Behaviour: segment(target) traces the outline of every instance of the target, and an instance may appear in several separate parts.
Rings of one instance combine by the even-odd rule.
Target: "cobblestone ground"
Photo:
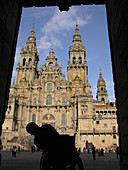
[[[92,158],[92,154],[91,154],[83,153],[85,154],[81,154],[81,157],[83,161],[84,166],[84,170],[120,170],[120,166],[119,159],[116,158],[116,154],[112,153],[110,154],[106,154],[103,156],[97,156],[96,154],[96,160],[93,160]]]
[[[15,157],[13,157],[11,156],[11,152],[3,151],[5,152],[1,152],[2,156],[1,165],[1,170],[39,170],[39,165],[41,154],[41,152],[37,152],[33,153],[29,152],[22,152]],[[119,160],[117,159],[115,154],[106,154],[103,156],[96,156],[96,160],[94,160],[92,159],[92,155],[90,154],[85,153],[81,153],[81,157],[84,165],[84,170],[119,170],[120,168],[119,164]]]

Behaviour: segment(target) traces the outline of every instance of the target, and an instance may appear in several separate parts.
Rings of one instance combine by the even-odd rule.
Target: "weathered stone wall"
[[[126,0],[108,0],[107,5],[107,12],[108,24],[110,43],[111,49],[111,53],[113,69],[114,76],[115,88],[117,103],[117,108],[118,112],[117,112],[119,128],[120,140],[121,165],[121,169],[128,169],[128,35],[127,37],[128,31],[128,1]]]
[[[21,4],[16,0],[11,1],[9,0],[3,0],[5,1],[0,1],[0,128],[1,129],[2,124],[4,121],[5,113],[7,105],[8,99],[9,90],[11,79],[13,66],[14,60],[15,51],[17,39],[18,32],[20,21],[21,14],[22,8]],[[0,130],[0,134],[1,134],[1,130]]]

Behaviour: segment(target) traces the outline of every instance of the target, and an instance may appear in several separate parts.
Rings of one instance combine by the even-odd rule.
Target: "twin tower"
[[[91,88],[88,79],[88,68],[86,60],[86,55],[85,48],[82,43],[81,39],[81,35],[79,33],[78,25],[76,25],[75,33],[73,36],[73,42],[69,49],[69,60],[67,66],[68,77],[67,81],[64,74],[62,74],[62,65],[57,63],[57,58],[54,54],[53,47],[52,45],[48,56],[46,57],[46,61],[38,70],[38,65],[39,57],[37,48],[36,43],[36,39],[34,33],[34,25],[30,35],[27,40],[25,48],[21,48],[21,56],[20,61],[17,66],[17,71],[16,82],[13,83],[10,88],[10,93],[8,103],[8,108],[6,114],[6,118],[3,127],[3,134],[5,143],[9,146],[7,141],[14,141],[18,143],[26,148],[29,148],[27,140],[31,141],[30,137],[26,132],[26,125],[30,122],[34,122],[41,126],[46,123],[50,124],[61,134],[66,134],[73,135],[77,132],[76,139],[76,147],[85,148],[85,142],[90,142],[99,141],[97,134],[96,133],[96,138],[94,141],[94,133],[97,131],[99,135],[100,129],[102,123],[104,130],[102,133],[105,137],[106,131],[106,127],[104,121],[108,120],[108,125],[112,121],[112,125],[116,127],[117,126],[115,112],[116,114],[116,108],[110,106],[107,93],[105,80],[103,78],[100,70],[100,74],[97,85],[97,100],[93,99]],[[110,115],[107,119],[100,119],[103,113],[107,116],[106,112],[110,111],[114,116],[113,120]],[[102,138],[99,142],[95,143],[97,147],[104,143]],[[112,128],[110,124],[108,132],[108,137],[113,138],[109,135]]]
[[[65,75],[62,74],[61,68],[61,64],[58,65],[57,60],[57,59],[54,55],[53,47],[52,45],[49,54],[50,55],[46,57],[46,62],[45,64],[40,66],[40,70],[38,70],[38,65],[39,57],[36,45],[36,39],[34,33],[34,25],[31,32],[31,34],[28,38],[26,45],[24,49],[22,47],[21,52],[21,56],[20,63],[18,63],[17,70],[16,85],[21,87],[25,89],[26,87],[31,85],[35,83],[35,82],[39,84],[41,86],[44,81],[53,81],[55,85],[56,83],[59,89],[60,88],[61,88],[62,79],[64,83],[65,81],[66,90],[68,94],[67,95],[68,101],[72,97],[76,95],[86,95],[91,98],[92,98],[91,85],[89,84],[87,74],[88,76],[88,68],[86,60],[86,54],[85,47],[82,43],[81,39],[81,35],[79,33],[78,25],[76,25],[75,33],[73,36],[73,43],[69,48],[69,60],[67,66],[68,75],[68,79],[66,82]],[[102,101],[102,103],[107,103],[108,101],[108,95],[107,93],[105,80],[103,79],[101,71],[100,70],[100,74],[99,79],[97,85],[98,90],[97,91],[97,99],[98,101]]]

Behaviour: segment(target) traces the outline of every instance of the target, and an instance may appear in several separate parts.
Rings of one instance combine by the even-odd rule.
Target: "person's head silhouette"
[[[38,125],[33,122],[30,122],[27,126],[26,128],[27,132],[33,135],[36,135],[38,131],[39,127]]]

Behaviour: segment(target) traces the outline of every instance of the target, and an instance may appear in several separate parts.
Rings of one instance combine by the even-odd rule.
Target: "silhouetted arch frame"
[[[5,111],[7,107],[7,101],[9,93],[9,89],[11,82],[12,71],[14,62],[14,60],[16,45],[18,33],[20,22],[22,11],[22,7],[36,7],[55,6],[59,7],[60,11],[66,10],[68,11],[70,6],[75,5],[100,5],[104,5],[106,2],[107,14],[108,24],[108,28],[110,44],[112,60],[113,71],[115,86],[115,92],[117,104],[117,115],[119,126],[119,132],[121,137],[121,131],[120,127],[124,126],[123,125],[123,120],[120,120],[119,114],[123,114],[118,110],[120,107],[119,108],[120,101],[118,100],[122,97],[119,96],[118,89],[119,83],[118,81],[120,77],[116,75],[118,74],[117,70],[116,59],[115,60],[116,54],[116,50],[122,42],[120,41],[115,46],[114,42],[115,34],[115,30],[113,29],[114,30],[111,29],[113,25],[112,22],[111,18],[113,14],[112,15],[112,10],[115,10],[114,12],[118,15],[119,11],[114,9],[117,8],[120,4],[120,8],[125,9],[126,12],[128,7],[127,4],[126,6],[127,0],[122,1],[118,0],[117,6],[114,6],[115,0],[108,1],[106,0],[95,0],[89,1],[91,0],[83,1],[85,0],[77,1],[71,0],[69,4],[69,1],[65,1],[65,3],[64,4],[59,1],[54,2],[54,5],[52,0],[50,1],[37,1],[23,0],[19,1],[15,0],[16,1],[14,2],[18,4],[17,6],[12,6],[12,8],[17,9],[16,12],[18,11],[17,17],[13,18],[12,19],[10,11],[8,11],[8,15],[9,15],[8,19],[11,24],[12,20],[16,22],[17,23],[12,26],[12,31],[14,32],[13,36],[12,41],[9,45],[9,47],[13,50],[10,50],[10,53],[6,53],[8,54],[2,57],[6,59],[4,60],[3,58],[3,63],[7,58],[8,55],[8,61],[10,58],[10,62],[9,65],[6,65],[7,69],[6,73],[6,77],[4,73],[5,73],[3,70],[3,73],[6,78],[3,84],[1,89],[5,92],[4,95],[0,93],[1,95],[1,99],[3,96],[3,102],[1,102],[0,109],[0,130],[2,129],[2,125],[4,121],[5,115]],[[121,31],[125,29],[123,26],[124,22],[120,22],[120,30],[117,31],[116,36],[121,35]],[[125,20],[125,18],[120,15],[121,16],[115,23],[117,23],[116,26],[119,25],[119,21]],[[123,163],[123,155],[121,155],[122,149],[120,148],[120,156],[121,163],[124,167]],[[1,32],[1,36],[2,34],[5,40],[6,36],[4,28]],[[3,81],[3,77],[1,73],[0,79]],[[125,28],[128,28],[128,24],[126,22],[126,24]],[[1,47],[5,47],[5,43],[3,43]],[[8,0],[8,3],[13,3],[9,0]],[[128,36],[126,34],[125,39],[125,41]],[[120,140],[120,144],[124,145],[123,144]],[[116,18],[116,15],[113,17]],[[2,88],[7,87],[4,89]],[[5,14],[2,15],[5,16]],[[3,64],[2,61],[1,64]],[[125,106],[126,108],[126,103]],[[1,135],[1,130],[0,133]]]

